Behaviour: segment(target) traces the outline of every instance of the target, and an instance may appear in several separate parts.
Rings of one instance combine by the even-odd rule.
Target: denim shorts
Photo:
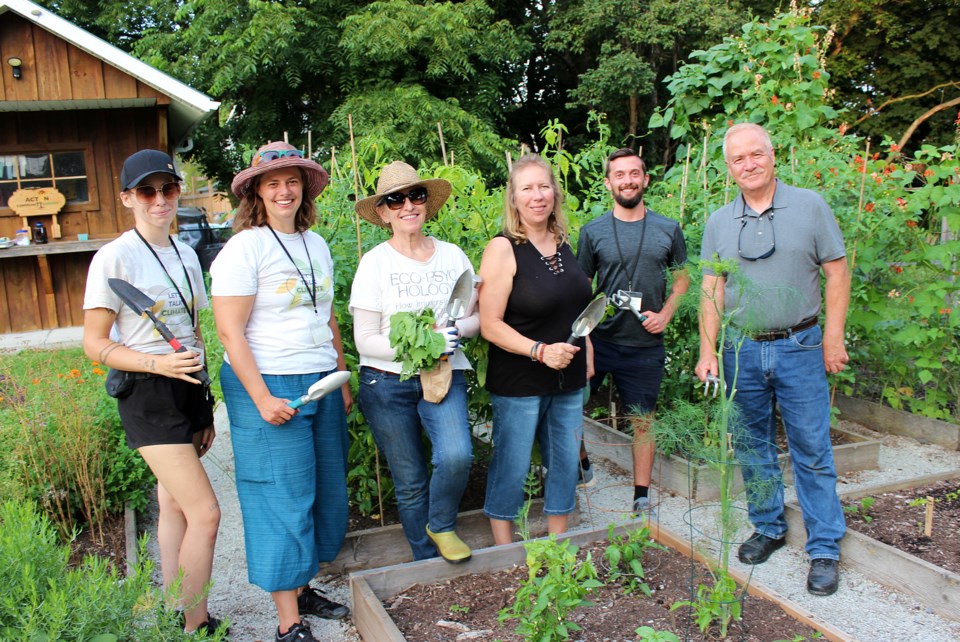
[[[549,395],[521,397],[508,397],[491,394],[493,413],[493,454],[489,467],[484,512],[490,518],[511,521],[516,519],[525,501],[524,486],[531,464],[531,452],[535,439],[539,444],[546,472],[544,515],[565,515],[574,511],[579,467],[579,449],[582,438],[583,398],[581,389],[572,392]]]

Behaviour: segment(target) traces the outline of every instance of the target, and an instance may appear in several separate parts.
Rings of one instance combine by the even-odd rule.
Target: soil
[[[960,480],[938,482],[924,487],[869,496],[874,500],[865,513],[861,508],[862,500],[843,500],[843,504],[849,528],[955,573],[960,573]],[[910,506],[914,500],[923,500],[928,497],[934,498],[934,511],[930,537],[924,535],[926,505]]]
[[[83,558],[89,555],[96,555],[111,561],[118,569],[124,569],[126,561],[125,534],[125,525],[124,514],[109,515],[104,521],[101,538],[99,533],[92,531],[89,527],[82,530],[70,544],[71,549],[70,566],[75,567],[79,566]]]
[[[649,598],[641,593],[627,594],[622,583],[610,581],[603,559],[604,542],[580,549],[579,559],[589,550],[598,571],[598,578],[606,584],[586,597],[595,605],[578,607],[566,620],[581,627],[582,631],[573,633],[573,639],[589,642],[636,639],[635,629],[647,625],[659,631],[671,631],[686,640],[702,641],[719,639],[719,631],[715,628],[702,635],[691,617],[691,609],[683,607],[671,612],[669,605],[692,598],[691,584],[712,583],[703,567],[674,551],[649,550],[644,556],[645,580],[653,592]],[[420,642],[461,639],[513,642],[521,642],[524,638],[513,633],[517,621],[508,619],[502,626],[497,620],[498,611],[511,605],[515,594],[527,577],[526,566],[493,573],[468,575],[431,585],[413,585],[383,605],[409,642]],[[769,642],[773,640],[808,639],[815,631],[797,622],[772,602],[753,596],[744,596],[741,621],[732,623],[728,631],[729,639],[751,642]]]

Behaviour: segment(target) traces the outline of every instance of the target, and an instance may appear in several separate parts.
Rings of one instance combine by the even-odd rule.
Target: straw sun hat
[[[382,168],[377,184],[377,189],[375,194],[358,201],[355,205],[356,212],[367,221],[381,227],[388,227],[377,212],[376,207],[381,198],[391,193],[399,191],[407,191],[414,186],[422,186],[427,188],[428,196],[425,205],[425,221],[433,218],[449,197],[452,189],[451,184],[447,180],[434,178],[428,179],[421,179],[415,169],[408,164],[401,161],[395,161]]]
[[[271,160],[263,160],[263,155],[268,152],[278,152],[282,154],[286,152],[299,151],[294,145],[279,141],[269,143],[259,148],[252,158],[250,167],[239,172],[232,181],[231,189],[236,196],[242,199],[249,188],[254,178],[267,172],[288,167],[298,167],[303,171],[305,183],[304,197],[312,201],[321,193],[328,183],[329,176],[322,166],[312,160],[299,156],[292,156],[282,155]]]

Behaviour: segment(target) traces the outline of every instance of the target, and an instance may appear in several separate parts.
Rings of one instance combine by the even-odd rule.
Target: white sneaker
[[[581,463],[578,467],[578,477],[577,488],[588,488],[592,487],[597,483],[592,469],[592,465],[588,467],[584,467]]]

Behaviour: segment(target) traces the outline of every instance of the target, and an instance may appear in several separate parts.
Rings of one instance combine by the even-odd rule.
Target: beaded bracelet
[[[545,344],[541,341],[536,341],[533,345],[530,350],[530,360],[534,362],[539,362],[538,354],[538,349]]]

